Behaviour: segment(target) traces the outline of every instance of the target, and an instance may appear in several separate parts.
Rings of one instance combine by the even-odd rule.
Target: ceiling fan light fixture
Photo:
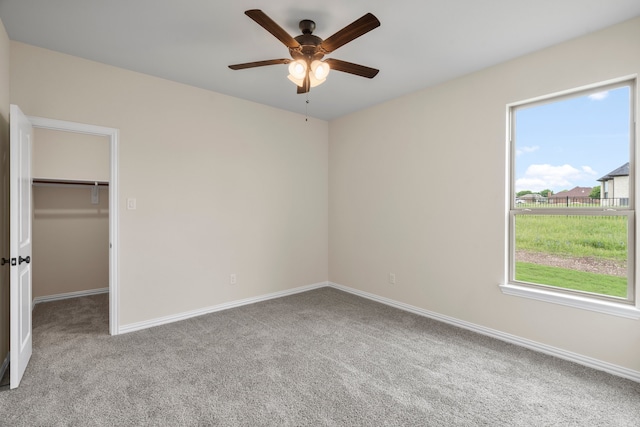
[[[293,75],[289,74],[288,77],[288,79],[298,86],[301,87],[302,87],[304,83],[304,79],[299,79],[294,77]]]
[[[327,80],[325,79],[317,79],[314,74],[313,72],[309,74],[309,84],[311,88],[315,87],[325,82]]]
[[[329,64],[326,63],[319,60],[314,60],[311,64],[311,69],[313,77],[320,81],[320,80],[324,81],[328,75],[330,70]]]
[[[311,77],[310,82],[310,88],[313,88],[325,82],[326,80],[327,79],[320,80],[314,79],[316,78]]]
[[[307,64],[304,60],[298,59],[299,60],[292,61],[289,65],[289,72],[292,77],[296,79],[302,80],[305,78],[307,71]]]

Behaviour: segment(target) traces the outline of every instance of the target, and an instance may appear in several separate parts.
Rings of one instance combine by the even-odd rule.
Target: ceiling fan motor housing
[[[305,19],[306,20],[301,20],[299,23],[299,27],[300,31],[304,34],[312,34],[315,30],[316,26],[315,22],[311,20]]]
[[[324,54],[319,47],[323,40],[319,37],[312,34],[316,27],[315,21],[305,19],[299,22],[299,28],[303,34],[293,38],[301,45],[299,47],[293,48],[289,48],[290,54],[294,60],[301,59],[308,61],[319,60],[324,56]]]

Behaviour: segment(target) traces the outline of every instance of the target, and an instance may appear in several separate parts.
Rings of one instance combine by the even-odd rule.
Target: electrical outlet
[[[393,273],[389,273],[389,283],[392,284],[396,284],[396,275]]]
[[[237,282],[237,277],[235,273],[234,274],[230,274],[230,283],[231,285],[235,285]]]

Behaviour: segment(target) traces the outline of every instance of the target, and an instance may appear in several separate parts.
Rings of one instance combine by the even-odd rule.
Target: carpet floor
[[[108,296],[98,295],[39,304],[33,312],[33,356],[18,389],[0,392],[0,425],[15,426],[184,426],[198,425],[245,426],[360,426],[640,426],[640,384],[406,312],[330,288],[320,289],[223,311],[141,331],[112,337],[108,333]]]

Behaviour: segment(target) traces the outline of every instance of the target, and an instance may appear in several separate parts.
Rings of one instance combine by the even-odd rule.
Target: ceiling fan
[[[231,65],[228,67],[234,70],[281,64],[289,64],[289,74],[288,78],[298,86],[297,93],[307,93],[310,89],[324,82],[330,69],[368,78],[374,78],[380,70],[332,58],[321,61],[323,57],[355,39],[380,26],[379,20],[372,14],[368,13],[324,40],[312,34],[316,27],[315,22],[307,19],[300,21],[299,26],[302,34],[294,38],[261,10],[253,9],[244,12],[248,16],[288,47],[292,59],[275,59]]]

